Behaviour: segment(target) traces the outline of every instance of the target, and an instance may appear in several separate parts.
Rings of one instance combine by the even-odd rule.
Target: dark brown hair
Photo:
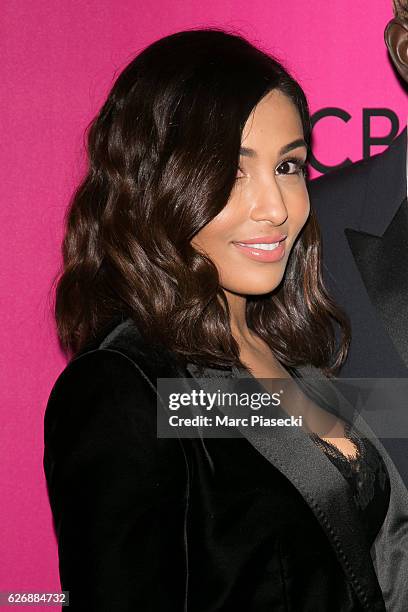
[[[56,288],[55,317],[62,347],[75,355],[115,316],[131,317],[148,341],[161,343],[183,360],[218,366],[241,365],[238,346],[231,333],[228,304],[221,288],[215,265],[190,245],[192,237],[219,213],[226,204],[235,181],[243,127],[253,108],[270,90],[278,89],[288,96],[299,110],[307,142],[311,136],[307,101],[301,88],[280,63],[238,35],[214,28],[179,32],[161,39],[146,48],[119,75],[102,108],[89,127],[88,138],[89,170],[73,196],[66,218],[66,231],[63,243],[63,269]],[[293,366],[310,363],[331,373],[344,361],[348,340],[347,321],[325,292],[321,278],[319,232],[313,210],[293,249],[281,285],[270,294],[247,298],[247,325],[266,342],[283,365]],[[333,324],[337,323],[342,336],[337,349]]]
[[[408,0],[393,0],[393,7],[395,16],[403,20],[403,21],[407,21],[408,19]]]

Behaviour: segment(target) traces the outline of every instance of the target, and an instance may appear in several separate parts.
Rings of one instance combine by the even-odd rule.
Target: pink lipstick
[[[276,262],[281,260],[285,254],[285,241],[288,235],[276,234],[274,235],[262,236],[240,241],[233,241],[234,246],[242,253],[253,260],[264,262]]]

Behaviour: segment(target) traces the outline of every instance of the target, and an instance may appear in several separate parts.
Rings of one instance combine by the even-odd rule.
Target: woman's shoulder
[[[107,348],[96,348],[85,352],[68,363],[56,379],[51,390],[48,403],[57,398],[63,397],[66,401],[81,396],[85,397],[103,391],[113,390],[119,387],[123,390],[131,387],[149,387],[150,380],[145,376],[141,365],[129,358],[125,353]]]
[[[104,426],[109,422],[111,426],[119,424],[125,426],[137,421],[150,429],[156,429],[155,421],[157,402],[157,377],[174,377],[173,362],[170,354],[160,353],[154,346],[143,340],[135,325],[128,319],[117,325],[88,345],[69,362],[57,378],[51,390],[46,407],[44,418],[45,432],[51,432],[57,427],[66,430],[92,421]]]
[[[97,384],[103,387],[111,385],[124,387],[130,385],[149,386],[155,391],[157,377],[170,377],[175,374],[175,361],[170,351],[149,342],[140,331],[132,319],[128,318],[124,320],[114,320],[108,325],[93,339],[86,344],[68,363],[58,377],[51,392],[56,393],[61,386],[81,389],[85,392]]]
[[[126,360],[134,365],[137,370],[143,370],[154,382],[157,377],[166,374],[174,369],[175,363],[175,356],[163,346],[153,342],[146,338],[142,331],[132,318],[128,318],[114,319],[102,329],[96,337],[89,341],[70,363],[75,363],[96,352],[99,356],[92,359],[105,359],[109,361],[114,360],[112,353],[119,355],[116,361],[124,364]]]
[[[55,439],[71,437],[73,433],[88,429],[110,429],[114,427],[128,428],[131,420],[140,416],[144,419],[149,415],[152,423],[156,405],[156,394],[149,381],[130,359],[121,353],[107,349],[94,349],[83,354],[69,363],[58,377],[53,386],[48,399],[44,416],[45,439],[51,436]]]
[[[60,500],[66,498],[65,488],[69,491],[103,500],[103,490],[116,491],[119,499],[124,493],[124,487],[128,487],[130,497],[144,488],[152,501],[163,490],[183,495],[186,484],[186,467],[185,450],[179,439],[159,439],[157,435],[157,411],[158,407],[156,387],[144,371],[142,358],[131,357],[130,351],[120,350],[118,346],[102,341],[92,348],[88,348],[69,362],[57,379],[51,391],[44,414],[44,455],[43,462],[51,500],[55,511],[60,512]]]

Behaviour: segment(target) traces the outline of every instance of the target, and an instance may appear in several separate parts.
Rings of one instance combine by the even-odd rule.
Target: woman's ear
[[[394,17],[387,25],[384,32],[384,39],[394,65],[401,77],[408,83],[408,24],[400,19]]]

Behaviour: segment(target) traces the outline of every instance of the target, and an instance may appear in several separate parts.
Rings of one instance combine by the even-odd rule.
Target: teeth
[[[276,243],[266,243],[254,244],[236,243],[238,244],[245,247],[251,248],[255,248],[263,250],[273,250],[278,247],[280,243],[278,242]]]

